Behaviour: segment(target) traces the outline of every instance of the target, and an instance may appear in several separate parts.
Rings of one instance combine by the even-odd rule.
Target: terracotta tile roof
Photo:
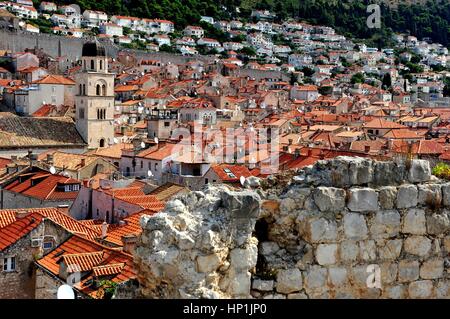
[[[37,198],[43,200],[68,200],[75,199],[79,191],[70,191],[66,192],[58,189],[58,186],[70,184],[81,184],[80,182],[74,179],[60,175],[54,175],[40,170],[39,172],[23,174],[4,188],[7,190],[15,193],[19,193],[23,195]]]
[[[189,190],[188,188],[182,185],[180,185],[172,183],[167,183],[163,185],[150,192],[150,195],[155,195],[159,200],[164,202],[168,200],[172,197],[180,193],[182,193]]]
[[[250,172],[246,166],[240,165],[235,165],[221,164],[219,165],[215,165],[211,166],[211,168],[218,176],[222,181],[227,183],[232,182],[238,182],[240,181],[240,177],[243,176],[246,178],[252,176],[251,172]]]
[[[47,218],[51,220],[73,234],[77,234],[86,238],[93,239],[99,236],[101,232],[98,232],[93,228],[88,225],[81,223],[70,216],[64,213],[61,209],[57,208],[33,208],[31,209],[10,209],[0,210],[0,228],[4,227],[16,221],[17,220],[16,215],[20,212],[26,211],[31,214],[38,214],[43,218]]]
[[[98,287],[88,284],[95,274],[100,277],[110,273],[113,282],[118,283],[123,282],[136,277],[136,272],[133,265],[133,260],[132,256],[119,250],[104,246],[93,241],[74,235],[42,258],[37,261],[37,265],[47,270],[57,277],[59,274],[59,263],[69,254],[68,260],[79,262],[82,269],[88,269],[83,274],[82,281],[74,285],[74,288],[81,292],[94,298],[100,298],[97,294]],[[118,264],[123,264],[123,267],[119,270]],[[106,269],[99,269],[103,266],[106,266]],[[101,260],[99,261],[101,255]]]
[[[64,167],[65,169],[73,171],[77,171],[95,162],[98,158],[94,156],[90,156],[79,154],[68,153],[57,151],[50,151],[46,152],[38,154],[38,160],[45,160],[48,154],[53,155],[53,165],[58,168]],[[82,166],[82,160],[84,160],[84,166]]]
[[[70,85],[75,85],[75,81],[74,81],[71,79],[58,75],[47,75],[47,76],[39,80],[33,82],[33,83],[40,84],[51,84]]]
[[[110,189],[102,190],[103,192],[123,201],[142,207],[144,209],[148,209],[154,211],[159,211],[164,208],[165,204],[159,200],[156,196],[152,195],[146,195],[141,187],[134,187],[132,188],[128,187],[126,188],[114,189]]]
[[[128,217],[122,220],[123,225],[119,223],[120,224],[112,224],[108,225],[107,236],[105,239],[107,241],[115,244],[118,246],[122,246],[123,244],[122,240],[122,236],[131,235],[135,235],[137,236],[141,234],[142,230],[140,223],[140,218],[144,215],[151,215],[155,214],[155,211],[149,210],[144,210]]]
[[[99,265],[103,261],[104,251],[95,251],[97,252],[92,252],[73,254],[66,254],[62,256],[62,259],[67,266],[67,270],[69,273],[78,272],[83,272],[88,271],[93,269],[93,267]]]
[[[99,148],[95,150],[85,153],[85,155],[94,155],[102,157],[113,158],[120,159],[122,155],[122,149],[129,149],[133,148],[133,145],[129,143],[118,143],[105,148]]]
[[[42,217],[40,214],[32,213],[22,218],[17,220],[10,224],[5,227],[1,228],[0,233],[0,252],[13,244],[36,228],[42,221]]]
[[[117,264],[112,264],[94,267],[93,268],[93,272],[95,277],[98,277],[107,276],[120,274],[120,273],[126,265],[123,263],[119,263]]]
[[[372,120],[364,125],[364,128],[372,128],[377,129],[375,128],[384,129],[402,129],[407,128],[407,127],[401,124],[395,122],[389,121],[379,118],[375,119]]]
[[[60,118],[54,117],[50,118],[30,117],[0,117],[0,149],[15,148],[40,147],[44,146],[49,147],[78,146],[83,146],[86,144],[76,129],[75,124],[71,118]]]

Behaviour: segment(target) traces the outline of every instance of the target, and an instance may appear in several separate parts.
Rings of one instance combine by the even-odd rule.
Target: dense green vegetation
[[[334,26],[340,33],[354,38],[367,39],[368,44],[380,47],[390,45],[392,31],[399,32],[410,32],[420,38],[427,37],[446,46],[450,45],[450,3],[445,0],[438,0],[430,1],[425,5],[410,5],[400,4],[397,9],[391,9],[385,5],[381,6],[382,20],[382,26],[379,30],[367,28],[366,21],[370,13],[367,13],[367,5],[373,3],[375,0],[218,0],[94,0],[59,0],[58,3],[77,3],[83,9],[93,9],[105,11],[110,14],[132,15],[142,17],[170,19],[180,29],[187,25],[198,22],[201,15],[207,15],[219,19],[243,18],[249,21],[251,9],[267,9],[277,14],[277,22],[282,22],[291,17],[301,19],[311,23]],[[240,7],[240,14],[235,8]]]

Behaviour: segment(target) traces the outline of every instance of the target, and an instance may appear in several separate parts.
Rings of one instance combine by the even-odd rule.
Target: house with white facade
[[[123,27],[119,25],[112,23],[104,23],[99,26],[99,30],[101,34],[105,34],[109,36],[114,36],[118,37],[123,36]]]

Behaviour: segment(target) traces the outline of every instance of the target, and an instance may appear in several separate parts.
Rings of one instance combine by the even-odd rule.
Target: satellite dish
[[[152,177],[153,175],[152,171],[150,170],[149,169],[147,173],[148,177]]]
[[[75,295],[73,290],[71,286],[67,285],[63,285],[59,287],[57,291],[57,299],[75,299]]]
[[[113,141],[116,145],[118,142],[119,142],[117,138],[114,138]]]
[[[154,141],[157,145],[159,142],[159,141],[158,137],[156,137],[155,136]]]
[[[141,142],[140,146],[142,147],[140,148],[145,148],[145,143],[143,142]]]
[[[243,176],[240,177],[240,182],[242,186],[243,186],[246,180],[247,179]]]
[[[56,168],[53,166],[50,167],[50,172],[51,174],[55,174],[56,172]]]

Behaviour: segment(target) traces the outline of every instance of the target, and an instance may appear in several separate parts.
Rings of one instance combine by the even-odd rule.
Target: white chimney
[[[102,223],[101,232],[102,230],[102,239],[106,238],[107,237],[107,233],[108,225],[106,221]]]

